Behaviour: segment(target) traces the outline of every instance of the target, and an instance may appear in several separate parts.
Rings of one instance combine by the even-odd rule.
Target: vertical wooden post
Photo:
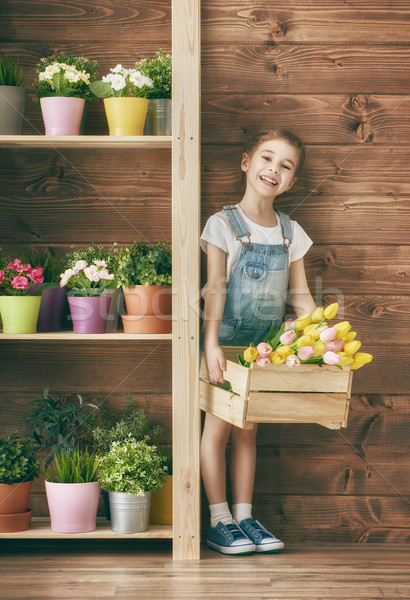
[[[172,0],[173,102],[172,189],[173,305],[173,431],[174,481],[173,552],[174,559],[198,559],[200,554],[200,483],[199,460],[200,426],[199,391],[199,283],[200,184],[200,0]]]

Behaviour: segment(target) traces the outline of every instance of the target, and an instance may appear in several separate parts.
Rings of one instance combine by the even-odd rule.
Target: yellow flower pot
[[[173,494],[172,475],[168,477],[168,478],[165,484],[161,489],[151,493],[151,503],[149,521],[154,524],[172,524],[173,520],[172,516],[173,510]]]
[[[0,296],[0,312],[3,325],[3,333],[14,334],[27,334],[36,333],[37,329],[37,322],[39,314],[41,301],[41,296]]]
[[[109,135],[114,136],[142,136],[148,107],[148,99],[144,98],[127,97],[104,98],[104,104],[109,130]]]

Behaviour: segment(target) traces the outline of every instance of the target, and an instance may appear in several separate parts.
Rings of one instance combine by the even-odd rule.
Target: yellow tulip
[[[348,321],[344,321],[333,325],[337,328],[338,332],[336,335],[336,338],[341,339],[345,338],[345,337],[348,333],[350,331],[351,327],[350,323]]]
[[[343,349],[343,350],[346,354],[351,355],[355,354],[359,349],[361,346],[361,342],[354,340],[355,341],[345,343]]]
[[[354,361],[354,359],[350,356],[345,353],[346,352],[341,351],[336,353],[341,357],[341,360],[339,364],[341,366],[346,366],[352,364]]]
[[[339,307],[338,303],[333,303],[324,309],[324,317],[329,320],[334,318],[336,315],[338,311]]]
[[[353,357],[355,363],[359,363],[364,364],[370,363],[373,359],[373,355],[369,354],[370,353],[357,352]]]
[[[256,348],[254,347],[248,347],[244,352],[243,357],[244,355],[244,360],[248,362],[254,362],[256,359],[258,355],[258,352]]]
[[[295,320],[295,328],[298,330],[303,330],[311,321],[312,320],[310,314],[305,314]]]
[[[322,321],[324,316],[324,311],[323,307],[319,307],[315,309],[315,310],[311,315],[313,323],[318,323]]]
[[[286,358],[287,357],[275,351],[269,355],[269,360],[270,360],[272,364],[277,365],[283,364],[285,362]]]
[[[315,349],[315,354],[312,356],[315,358],[322,355],[326,350],[327,346],[325,343],[320,341],[320,342],[315,343],[314,347]]]
[[[302,335],[297,341],[297,347],[300,348],[304,346],[313,346],[314,344],[314,338],[309,335]]]
[[[364,366],[365,363],[355,363],[354,360],[350,366],[350,370],[356,370]]]
[[[315,341],[319,339],[320,335],[320,330],[316,329],[317,325],[316,323],[313,323],[309,325],[304,329],[304,335],[308,335],[314,339]]]
[[[289,346],[283,345],[285,346],[279,346],[276,350],[277,353],[284,356],[286,359],[286,357],[294,354],[294,350]]]
[[[357,334],[356,332],[352,331],[351,331],[343,338],[345,342],[350,342],[354,340]]]

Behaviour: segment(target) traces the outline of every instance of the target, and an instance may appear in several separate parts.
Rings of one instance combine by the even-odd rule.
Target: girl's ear
[[[249,162],[249,155],[245,152],[244,154],[243,152],[241,163],[241,169],[244,173],[245,172],[248,170]]]
[[[297,180],[297,177],[294,177],[291,181],[286,191],[290,190],[291,188]]]

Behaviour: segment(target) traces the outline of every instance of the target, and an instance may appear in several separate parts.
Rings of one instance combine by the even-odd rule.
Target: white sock
[[[227,501],[222,503],[214,504],[209,506],[211,517],[211,527],[215,527],[220,520],[224,525],[232,524],[233,522],[232,515],[228,507]]]
[[[243,519],[252,518],[252,504],[242,503],[237,503],[239,504],[234,504],[232,505],[233,517],[235,521],[239,524]]]

